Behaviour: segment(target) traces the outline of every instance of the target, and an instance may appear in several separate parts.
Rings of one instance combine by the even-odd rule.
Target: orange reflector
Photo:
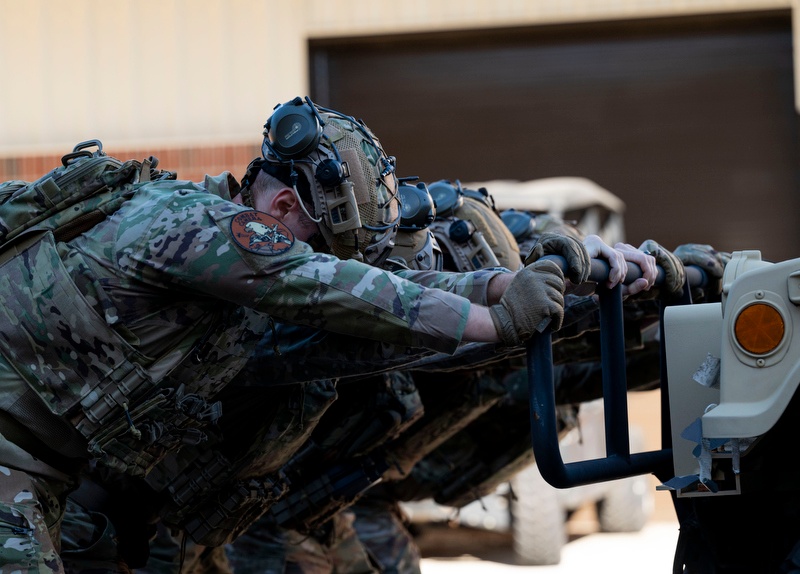
[[[774,350],[780,343],[784,335],[784,322],[780,314],[773,306],[762,303],[756,303],[748,306],[741,311],[736,319],[734,329],[735,337],[743,349],[754,354],[765,354]]]

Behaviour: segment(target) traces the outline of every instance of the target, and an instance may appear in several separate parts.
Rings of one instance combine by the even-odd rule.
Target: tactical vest
[[[28,384],[28,393],[35,393],[53,414],[68,420],[88,442],[89,454],[102,464],[135,476],[144,476],[167,452],[185,444],[203,440],[201,427],[217,418],[220,412],[206,401],[241,368],[268,323],[268,316],[247,309],[221,305],[224,310],[199,322],[184,333],[181,341],[157,358],[144,356],[101,316],[77,288],[61,256],[64,251],[49,232],[34,235],[32,242],[15,246],[18,253],[0,266],[0,287],[7,320],[0,322],[0,351]],[[24,409],[33,402],[24,396],[14,408]],[[28,421],[29,413],[16,413],[11,408],[11,414]]]
[[[183,528],[191,539],[204,546],[219,546],[230,542],[241,534],[276,502],[287,494],[290,482],[281,469],[308,439],[322,415],[337,397],[334,383],[328,380],[281,387],[270,400],[278,401],[280,407],[274,417],[269,418],[262,414],[263,422],[254,435],[247,436],[246,452],[234,458],[224,453],[220,444],[197,448],[191,447],[167,458],[145,479],[150,486],[166,495],[168,500],[161,512],[161,518],[167,525]]]
[[[87,300],[74,281],[70,269],[80,269],[86,277],[90,269],[75,252],[55,240],[53,232],[34,228],[19,235],[9,247],[11,254],[0,266],[0,289],[7,320],[0,321],[0,351],[26,381],[28,389],[10,412],[19,419],[41,421],[43,426],[54,427],[51,414],[72,425],[85,440],[89,448],[75,455],[90,456],[100,465],[136,477],[168,477],[157,489],[167,496],[167,508],[182,508],[174,522],[194,533],[201,542],[225,540],[233,533],[239,533],[286,490],[270,478],[229,482],[232,463],[213,449],[201,456],[210,436],[208,427],[221,417],[221,405],[213,399],[243,366],[268,328],[269,316],[251,309],[221,302],[217,310],[185,331],[181,340],[156,358],[145,356]],[[169,463],[188,446],[196,446],[183,473],[176,473]],[[34,413],[43,403],[49,412]]]
[[[342,385],[341,396],[316,428],[311,439],[281,470],[290,483],[290,491],[267,510],[264,519],[275,527],[288,528],[307,533],[319,528],[336,513],[350,506],[383,477],[392,461],[384,450],[385,444],[401,435],[420,420],[424,411],[416,385],[408,373],[391,372]]]
[[[0,323],[0,352],[28,385],[8,410],[17,419],[44,430],[50,447],[69,457],[93,456],[99,464],[135,476],[144,476],[169,452],[204,439],[203,427],[220,416],[219,408],[207,401],[241,368],[270,320],[265,314],[221,303],[216,311],[182,332],[182,339],[157,357],[144,356],[136,347],[133,336],[116,323],[113,312],[102,315],[103,302],[89,300],[103,297],[102,279],[93,275],[91,266],[65,243],[97,224],[135,194],[136,184],[156,179],[175,179],[175,173],[155,170],[156,159],[123,162],[104,154],[99,140],[81,143],[61,160],[63,165],[32,183],[17,181],[0,183],[0,298],[5,318]],[[220,194],[229,179],[208,178],[208,192]],[[77,430],[84,443],[74,433],[63,432],[65,423]],[[98,146],[94,154],[84,148]],[[73,278],[80,277],[81,289]]]
[[[444,253],[446,270],[451,271],[467,272],[490,267],[505,267],[513,271],[519,270],[521,263],[521,259],[516,241],[497,213],[487,202],[483,201],[477,196],[465,195],[451,214],[444,217],[437,217],[430,227]]]

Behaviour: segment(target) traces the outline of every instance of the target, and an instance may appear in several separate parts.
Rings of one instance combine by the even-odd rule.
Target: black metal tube
[[[627,455],[609,454],[606,458],[564,463],[560,453],[555,404],[552,362],[551,332],[547,331],[534,337],[529,343],[527,357],[530,375],[530,412],[532,441],[535,460],[542,475],[548,483],[557,488],[564,488],[657,472],[666,464],[671,465],[672,457],[671,448]],[[627,415],[624,420],[606,421],[607,426],[625,425],[627,434]]]
[[[628,420],[625,346],[621,286],[618,285],[612,289],[599,289],[600,315],[601,342],[602,374],[606,444],[606,452],[608,456],[618,455],[626,457],[630,455]]]
[[[531,338],[527,347],[527,359],[529,378],[530,421],[534,456],[542,476],[554,487],[565,488],[643,474],[666,474],[672,466],[672,451],[669,439],[665,440],[661,450],[630,454],[628,422],[625,348],[621,286],[611,289],[597,288],[600,304],[601,351],[606,444],[606,458],[564,463],[560,453],[555,398],[555,390],[552,361],[552,338],[549,328]],[[593,259],[590,280],[601,284],[607,279],[609,267],[605,261]],[[687,294],[689,285],[702,286],[706,281],[705,273],[697,267],[687,266]],[[628,284],[642,275],[637,265],[628,262],[628,272],[623,283]],[[548,256],[561,264],[563,270],[566,266],[565,261],[557,256]],[[664,280],[664,271],[659,267],[658,284]],[[666,383],[666,372],[662,369],[662,386]]]

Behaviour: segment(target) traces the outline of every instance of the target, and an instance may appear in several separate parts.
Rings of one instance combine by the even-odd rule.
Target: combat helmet
[[[413,184],[409,181],[417,178],[400,179],[399,192],[402,206],[400,223],[394,247],[384,266],[391,271],[410,269],[422,271],[443,271],[443,255],[436,239],[429,227],[436,217],[436,205],[425,183],[421,182]]]
[[[500,217],[518,243],[521,257],[525,259],[542,234],[546,232],[556,233],[569,236],[579,241],[583,241],[584,235],[576,226],[548,213],[535,213],[528,211],[520,211],[510,208],[500,212]]]
[[[428,185],[436,204],[436,219],[430,227],[445,254],[445,269],[454,271],[465,272],[492,267],[505,267],[515,272],[521,265],[521,258],[517,243],[495,209],[491,195],[484,187],[476,190],[462,188],[460,181],[441,180]]]
[[[381,265],[392,249],[401,216],[394,157],[387,155],[376,137],[362,121],[316,104],[308,98],[295,97],[292,101],[277,105],[264,126],[264,137],[259,167],[293,187],[303,206],[307,203],[313,207],[313,213],[305,213],[318,224],[326,246],[333,254],[342,259],[356,259],[374,265]]]

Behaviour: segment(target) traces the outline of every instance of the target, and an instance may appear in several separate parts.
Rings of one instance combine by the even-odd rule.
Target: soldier
[[[379,484],[369,489],[349,507],[316,527],[305,510],[306,499],[298,497],[279,502],[228,548],[233,570],[238,574],[256,573],[313,572],[418,572],[420,555],[413,539],[405,528],[403,515],[391,490]],[[426,411],[434,420],[421,427],[413,426],[393,444],[391,439],[386,439],[394,464],[402,468],[403,455],[413,457],[404,461],[406,466],[453,434],[500,399],[509,402],[508,394],[518,395],[520,390],[495,383],[495,395],[490,387],[471,387],[461,372],[457,384],[446,386],[440,373],[433,373],[434,380],[426,389],[439,391],[451,398],[449,418],[440,418],[445,411],[434,401],[423,400]],[[456,255],[453,245],[447,250],[449,258],[467,261],[471,258],[512,262],[519,257],[515,240],[508,240],[501,225],[492,232],[491,214],[466,200],[470,209],[458,212],[465,220],[467,213],[477,218],[476,230],[482,235]],[[400,269],[441,270],[434,262],[444,260],[434,233],[424,228],[399,234],[389,260]],[[382,439],[369,435],[364,427],[357,427],[362,433],[340,438],[339,447],[331,437],[350,425],[348,416],[344,416],[339,412],[327,411],[312,437],[329,446],[317,450],[320,456],[347,459],[340,446],[364,448],[365,441]],[[338,386],[339,396],[336,405],[350,404],[350,411],[362,411],[373,421],[383,418],[373,404],[366,380]],[[532,459],[523,457],[498,459],[504,465],[488,468],[495,473],[485,477],[488,485],[508,476]],[[524,454],[531,453],[526,409],[522,418],[522,430],[509,446],[522,445]],[[564,376],[559,395],[562,401],[573,400],[569,391],[581,382],[581,377]],[[277,527],[274,516],[286,517],[294,507],[298,510],[294,518],[301,531]],[[493,428],[488,434],[499,439],[495,445],[506,442],[509,429]],[[664,252],[661,263],[671,269],[681,264]],[[596,397],[598,390],[578,388],[586,400]],[[362,549],[353,540],[352,513],[357,517],[354,524]],[[482,397],[483,406],[471,405],[469,397]],[[536,230],[540,234],[547,218],[541,217]],[[670,283],[675,288],[680,280],[677,274]],[[337,498],[337,503],[347,506],[346,498]],[[360,372],[358,366],[351,363],[348,369]],[[490,250],[481,252],[480,245],[489,246]],[[520,414],[506,409],[505,414]]]
[[[459,508],[494,491],[496,487],[533,462],[530,433],[527,374],[523,366],[511,362],[489,372],[505,391],[500,398],[438,443],[439,447],[420,452],[426,457],[415,464],[407,477],[395,482],[385,482],[372,490],[352,507],[357,517],[355,524],[361,541],[370,546],[370,537],[381,534],[373,550],[386,564],[405,565],[401,572],[415,572],[407,567],[413,554],[413,541],[398,519],[391,520],[386,511],[396,499],[413,500],[432,498],[441,504]],[[585,336],[559,341],[554,348],[556,399],[564,432],[574,425],[573,405],[601,396],[600,365],[596,360],[598,341]],[[639,247],[657,253],[660,264],[668,276],[662,288],[665,297],[682,285],[671,276],[671,270],[680,266],[679,259],[686,264],[701,265],[713,277],[721,276],[721,267],[707,246],[688,245],[679,247],[673,255],[651,240]],[[579,231],[546,215],[533,215],[513,211],[501,214],[523,251],[533,245],[538,235],[549,230],[580,235]],[[658,386],[658,346],[640,339],[641,349],[631,349],[628,359],[629,389],[646,390]],[[649,305],[650,301],[627,299],[626,306],[630,318],[626,333],[635,333],[657,318],[657,306]],[[417,377],[425,406],[429,405],[430,392],[444,387],[439,376],[435,384],[427,389]],[[450,241],[449,251],[472,252]],[[468,261],[463,255],[455,254],[450,261]],[[488,222],[493,220],[484,215],[472,221]],[[471,196],[480,198],[480,194],[472,191]],[[478,223],[475,230],[486,228]],[[440,228],[437,237],[445,235]]]
[[[518,393],[503,381],[503,374],[518,367],[506,360],[474,369],[415,374],[426,412],[425,417],[388,449],[397,457],[394,468],[385,474],[383,483],[375,486],[351,507],[356,515],[355,527],[360,539],[381,566],[381,571],[411,574],[419,572],[419,550],[406,527],[405,516],[397,501],[438,496],[443,485],[448,488],[451,474],[460,476],[461,484],[472,485],[471,494],[479,494],[481,473],[485,472],[477,447],[484,442],[491,444],[490,450],[501,458],[504,452],[521,444],[525,452],[531,451],[527,417],[527,402],[522,403],[523,409],[514,409]],[[445,265],[459,271],[497,265],[515,269],[521,264],[520,251],[527,253],[533,245],[519,245],[494,208],[492,198],[487,190],[462,189],[460,183],[443,180],[430,185],[437,198],[437,205],[443,205],[430,229],[443,248]],[[459,445],[463,460],[443,456],[454,442]],[[494,412],[499,412],[503,423],[495,427],[484,424]],[[456,409],[452,397],[462,388],[469,388]],[[652,263],[649,258],[626,247],[630,257]],[[564,225],[557,232],[575,234],[576,238],[584,239],[574,228]],[[468,430],[476,426],[486,432],[482,436],[467,435]],[[468,445],[458,441],[462,436],[468,436]],[[439,466],[431,463],[431,459],[446,462]],[[573,381],[560,380],[565,388]],[[446,465],[459,465],[454,472]]]
[[[292,399],[288,396],[282,399],[274,394],[267,394],[268,400],[258,399],[256,394],[244,390],[254,391],[253,387],[263,386],[263,376],[254,379],[242,374],[234,380],[241,383],[242,387],[235,392],[223,391],[221,398],[227,412],[241,408],[255,408],[263,416],[263,410],[259,409],[258,404],[270,403],[281,406],[281,413],[293,418],[281,419],[275,430],[269,430],[269,423],[266,431],[258,436],[280,436],[280,441],[262,442],[257,443],[262,452],[253,451],[247,454],[255,460],[237,471],[241,477],[244,473],[251,477],[254,466],[262,473],[267,473],[276,466],[286,453],[292,454],[297,447],[290,447],[292,432],[288,426],[290,420],[296,420],[291,428],[300,431],[300,438],[312,432],[318,418],[316,409],[323,407],[323,413],[329,403],[306,400],[316,394],[311,392],[312,386],[319,389],[318,384],[304,384],[297,399]],[[263,544],[257,545],[260,555],[246,546],[245,558],[252,560],[259,556],[267,562],[261,566],[267,569],[271,563],[282,564],[276,552],[281,548],[292,548],[291,540],[302,540],[304,551],[290,553],[285,560],[303,557],[330,557],[326,549],[331,547],[331,544],[319,545],[316,553],[312,551],[314,540],[303,534],[294,532],[290,529],[275,529],[271,527],[266,532],[260,531]],[[169,571],[180,564],[181,549],[186,534],[177,533],[176,537],[170,541],[169,536],[159,538],[159,547],[155,549],[154,558],[148,565],[148,569],[160,571]],[[330,535],[337,539],[351,540],[355,537],[343,537],[341,527],[350,524],[345,515],[336,515],[336,528],[332,529]],[[475,290],[475,281],[461,284],[464,289],[484,299],[489,297],[485,282],[480,290]],[[227,442],[242,443],[234,437],[248,434],[247,430],[236,435],[238,429],[225,429],[225,419],[222,420],[223,432]],[[180,517],[175,517],[176,513],[184,512],[194,504],[170,505],[173,515],[167,517],[173,525],[180,522]],[[203,549],[189,542],[187,547],[192,551],[185,555],[186,563],[191,564],[192,552],[199,553]],[[287,340],[284,336],[283,325],[278,325],[276,329],[277,335],[276,339],[282,341],[281,345],[286,348]],[[272,341],[266,345],[262,339],[262,348],[264,353],[271,353],[274,340],[270,339],[271,331],[264,336]],[[240,420],[252,420],[253,416],[243,417],[236,416],[230,419],[241,428]],[[485,277],[498,272],[508,274],[507,270],[492,272],[484,272],[474,277]],[[437,279],[453,281],[453,274],[447,274]],[[248,534],[248,539],[258,538],[259,534],[253,532]],[[152,475],[158,475],[159,468],[147,478],[152,485]],[[291,364],[291,360],[282,360],[283,354],[277,359],[282,362]],[[215,490],[209,498],[219,499]],[[235,524],[234,528],[238,529],[242,528],[241,524]],[[288,380],[291,376],[280,376],[284,380]],[[207,474],[208,470],[204,465],[202,472]],[[466,276],[457,276],[462,282]],[[286,390],[290,393],[295,393],[296,389]],[[286,374],[296,377],[296,372]],[[320,456],[325,456],[330,453],[322,452]],[[240,546],[246,544],[246,541],[240,541]],[[354,371],[352,364],[350,368],[351,375]],[[352,556],[352,550],[348,553]]]
[[[352,513],[345,509],[328,521],[321,500],[310,500],[313,491],[280,501],[227,549],[234,571],[238,573],[279,573],[296,571],[341,572],[372,572],[363,560],[347,565],[342,557],[353,553],[351,520],[343,520]],[[403,474],[423,455],[420,446],[430,450],[487,408],[502,396],[499,389],[493,396],[482,378],[464,374],[457,379],[444,377],[455,384],[442,385],[441,394],[452,400],[443,405],[423,400],[426,419],[434,419],[434,424],[420,427],[412,420],[413,438],[401,433],[395,446],[392,436],[369,436],[367,427],[355,425],[356,433],[342,436],[341,429],[347,427],[349,418],[331,411],[326,412],[311,439],[319,443],[318,455],[341,461],[348,459],[348,454],[342,451],[342,446],[360,445],[360,453],[379,453],[370,461],[391,461],[392,467],[381,476]],[[365,546],[374,568],[382,572],[412,572],[418,569],[419,554],[411,538],[403,535],[402,515],[396,501],[371,488],[365,483],[353,498],[359,539]],[[474,259],[490,268],[518,268],[522,262],[516,242],[503,225],[496,213],[489,212],[469,198],[464,201],[466,208],[458,212],[466,224],[468,216],[477,220],[476,228],[458,250],[451,245],[446,251],[450,259],[459,258],[459,267],[475,268]],[[402,225],[388,262],[397,269],[412,269],[427,272],[441,270],[444,261],[437,237],[446,240],[454,234],[446,231],[453,219],[445,219],[444,233],[433,234],[426,226],[432,221],[420,215],[416,225]],[[366,380],[339,386],[340,397],[335,405],[351,404],[350,411],[363,413],[362,417],[375,422],[383,417],[370,401]],[[332,497],[340,509],[352,503],[342,492]],[[325,471],[312,467],[304,469],[307,474],[320,473],[321,482],[335,480],[324,475]],[[404,201],[404,205],[426,205],[421,192],[417,199]],[[649,257],[640,252],[632,255],[644,263],[653,263]],[[359,366],[349,362],[349,375],[360,373]],[[326,358],[331,359],[337,352],[327,349]],[[496,217],[497,225],[492,226],[487,217]],[[372,440],[373,450],[369,450],[363,443]],[[644,280],[631,290],[648,286]],[[481,399],[479,406],[471,402],[471,397]],[[306,504],[319,514],[306,512]],[[346,553],[340,541],[348,541]],[[647,268],[653,275],[656,268],[652,265]],[[340,434],[338,446],[332,437]],[[293,545],[295,540],[302,540],[302,546]],[[380,454],[381,449],[390,451],[389,455]],[[366,499],[357,498],[365,492]]]
[[[263,158],[252,164],[242,190],[228,172],[203,182],[166,181],[137,184],[129,200],[102,222],[69,242],[55,242],[50,232],[11,247],[19,253],[3,258],[0,275],[4,319],[0,324],[0,387],[0,470],[6,476],[0,485],[0,564],[11,569],[61,572],[59,533],[66,495],[75,488],[90,459],[112,476],[148,477],[154,467],[189,443],[207,440],[220,413],[214,398],[240,368],[273,318],[325,330],[452,354],[463,340],[519,345],[546,322],[558,329],[563,316],[563,274],[549,261],[536,261],[511,277],[501,273],[487,280],[495,304],[481,307],[454,293],[426,288],[360,262],[371,256],[378,262],[391,244],[399,214],[393,161],[366,126],[352,118],[298,98],[277,108],[265,127]],[[569,246],[576,276],[586,278],[588,257],[579,244]],[[312,251],[317,233],[330,245],[330,255]],[[357,206],[365,202],[376,207],[369,217],[360,217]]]

